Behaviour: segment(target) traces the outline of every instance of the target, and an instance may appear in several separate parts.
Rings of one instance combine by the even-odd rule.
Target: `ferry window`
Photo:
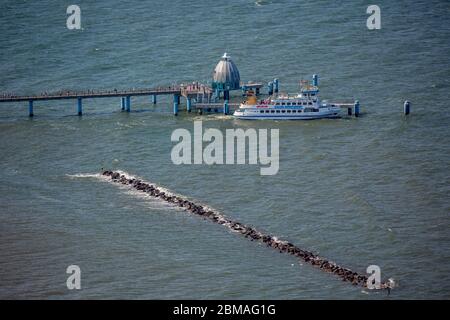
[[[285,105],[284,101],[283,103],[282,101],[281,105]]]
[[[315,96],[314,92],[313,94],[312,92],[311,96]]]
[[[265,110],[265,113],[269,113],[269,110]]]
[[[292,103],[293,107],[294,106],[298,104],[295,102]]]
[[[287,105],[290,106],[292,104],[288,102]]]
[[[312,105],[312,102],[308,102],[308,105]]]
[[[280,105],[279,101],[278,103],[277,101],[276,105]]]
[[[296,113],[297,111],[296,110],[292,110],[292,113]]]
[[[291,113],[291,110],[287,110],[287,113]]]
[[[264,110],[260,110],[260,113],[264,113]]]
[[[271,113],[274,113],[275,111],[276,110],[271,110]]]
[[[283,113],[285,113],[285,110],[280,111]]]
[[[280,110],[276,110],[276,113],[280,113]]]

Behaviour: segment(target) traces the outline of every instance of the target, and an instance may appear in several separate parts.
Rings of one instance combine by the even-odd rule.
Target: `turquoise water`
[[[370,32],[366,27],[368,1],[302,3],[298,1],[236,1],[227,3],[196,2],[80,1],[83,30],[73,31],[66,29],[66,4],[58,1],[3,1],[0,5],[0,91],[24,94],[63,89],[101,89],[150,87],[194,80],[209,82],[212,70],[224,51],[230,54],[240,70],[242,80],[268,81],[278,77],[283,91],[296,92],[298,80],[319,73],[322,98],[360,100],[363,113],[362,117],[302,122],[242,121],[220,115],[171,114],[171,97],[160,98],[154,107],[149,97],[133,98],[131,114],[120,112],[120,98],[84,100],[84,117],[76,116],[76,101],[35,102],[34,119],[27,118],[27,103],[0,104],[0,204],[0,298],[83,298],[306,299],[310,298],[363,299],[450,298],[450,209],[449,132],[450,68],[448,53],[450,49],[449,3],[445,1],[379,1],[383,29]],[[400,284],[390,295],[362,290],[288,256],[249,241],[218,226],[95,177],[102,167],[125,171],[212,206],[232,218],[278,236],[363,274],[368,264],[380,265],[383,279],[393,278]],[[172,131],[178,128],[192,129],[194,120],[203,120],[204,128],[280,129],[280,170],[276,176],[261,176],[257,165],[174,165],[170,159]],[[73,263],[82,269],[82,290],[67,290],[65,269]],[[412,112],[407,118],[402,115],[403,100],[412,101]]]

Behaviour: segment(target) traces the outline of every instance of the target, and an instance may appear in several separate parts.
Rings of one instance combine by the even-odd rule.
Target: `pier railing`
[[[0,95],[0,102],[14,102],[36,100],[34,101],[43,100],[55,100],[66,99],[89,98],[116,97],[147,95],[160,95],[181,94],[181,87],[178,85],[173,86],[150,88],[119,90],[116,89],[112,90],[92,90],[74,91],[70,90],[57,92],[42,93],[37,95],[22,95],[6,94]]]

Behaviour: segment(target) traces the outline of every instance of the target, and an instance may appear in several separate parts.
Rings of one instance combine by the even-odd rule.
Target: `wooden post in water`
[[[318,77],[315,73],[313,76],[312,85],[317,87],[318,85]]]
[[[229,109],[228,100],[226,100],[224,101],[223,110],[223,114],[226,115],[229,113]]]
[[[33,109],[33,100],[29,100],[29,117],[33,117],[34,116]]]
[[[268,84],[268,95],[273,95],[274,86],[272,81],[271,80]]]
[[[77,99],[78,112],[78,116],[81,116],[82,114],[82,99],[83,98],[79,97]]]
[[[360,113],[360,105],[358,100],[356,100],[354,104],[354,111],[355,117],[358,117]]]
[[[173,96],[173,114],[176,116],[178,113],[178,109],[180,100],[179,95],[175,94]]]
[[[410,105],[411,105],[409,101],[406,100],[404,103],[404,114],[407,115],[410,113]]]
[[[126,99],[126,111],[129,112],[131,111],[131,96],[127,96]]]
[[[187,97],[186,96],[187,111],[190,112],[191,112],[191,108],[192,104],[191,98]]]

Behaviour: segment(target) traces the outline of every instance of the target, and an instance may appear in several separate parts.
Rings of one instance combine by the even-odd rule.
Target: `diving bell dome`
[[[229,56],[225,53],[219,62],[216,66],[213,73],[213,80],[212,85],[213,89],[228,90],[235,90],[240,88],[240,77],[239,70]]]

